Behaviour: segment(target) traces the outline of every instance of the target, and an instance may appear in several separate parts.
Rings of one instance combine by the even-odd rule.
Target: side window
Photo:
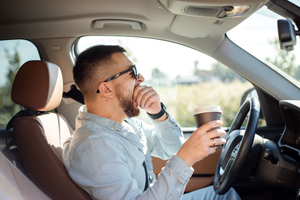
[[[127,54],[133,63],[135,63],[140,73],[144,76],[145,80],[144,84],[153,86],[160,95],[161,100],[166,106],[168,111],[177,121],[183,127],[195,127],[195,123],[193,113],[195,108],[204,105],[219,105],[223,111],[222,119],[224,128],[230,126],[240,106],[240,102],[243,94],[247,89],[253,87],[250,83],[228,68],[210,57],[200,52],[182,45],[176,44],[169,42],[151,39],[126,37],[87,36],[80,39],[77,46],[79,53],[87,48],[96,44],[113,45],[119,45],[125,48],[128,52]],[[151,124],[151,121],[145,112],[141,111],[139,118]]]
[[[11,99],[11,91],[13,82],[16,74],[21,65],[30,60],[41,60],[37,49],[31,42],[24,40],[7,40],[5,41],[0,41],[0,97],[1,95],[0,102],[0,127],[6,127],[6,125],[13,115],[18,112],[22,108],[18,105],[13,103]]]

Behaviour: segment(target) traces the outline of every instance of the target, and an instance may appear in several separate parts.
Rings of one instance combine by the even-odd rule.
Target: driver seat
[[[59,67],[52,63],[44,61],[28,61],[19,70],[14,80],[11,97],[14,102],[24,107],[26,109],[19,112],[20,114],[12,120],[15,141],[28,176],[30,180],[48,196],[52,199],[91,199],[89,195],[75,183],[69,176],[62,161],[62,145],[66,138],[70,137],[73,131],[64,116],[54,111],[59,105],[62,99],[63,87],[63,83],[61,71]]]

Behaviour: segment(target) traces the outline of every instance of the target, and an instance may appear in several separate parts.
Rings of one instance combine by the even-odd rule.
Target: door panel
[[[193,169],[194,167],[194,172],[186,187],[185,192],[190,192],[210,185],[213,183],[214,175],[218,160],[219,157],[221,152],[221,148],[219,148],[215,153],[194,164]],[[167,161],[165,161],[155,157],[152,157],[153,166],[153,170],[157,177],[161,170],[166,164]]]

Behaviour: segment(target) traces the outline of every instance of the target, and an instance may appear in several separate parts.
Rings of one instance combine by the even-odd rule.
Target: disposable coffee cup
[[[196,124],[197,129],[198,128],[202,126],[204,124],[211,121],[219,120],[221,119],[222,111],[219,106],[213,105],[207,105],[209,106],[204,106],[196,108],[194,111],[194,116]],[[209,131],[221,128],[220,126],[218,127],[216,127],[210,130]],[[217,147],[222,147],[220,146],[214,146]]]

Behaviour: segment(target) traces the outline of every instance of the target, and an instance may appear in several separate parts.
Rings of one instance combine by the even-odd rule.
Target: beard
[[[139,116],[140,112],[139,108],[138,108],[133,105],[133,92],[130,92],[129,90],[129,94],[130,95],[126,96],[122,93],[121,85],[117,85],[116,88],[116,96],[119,101],[119,105],[124,111],[128,118],[135,117]]]

